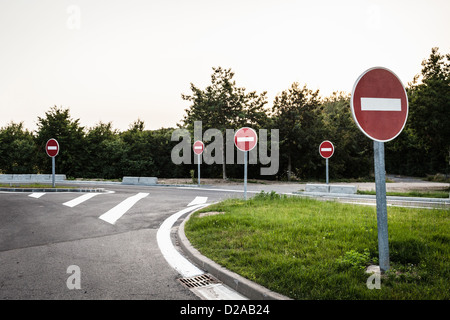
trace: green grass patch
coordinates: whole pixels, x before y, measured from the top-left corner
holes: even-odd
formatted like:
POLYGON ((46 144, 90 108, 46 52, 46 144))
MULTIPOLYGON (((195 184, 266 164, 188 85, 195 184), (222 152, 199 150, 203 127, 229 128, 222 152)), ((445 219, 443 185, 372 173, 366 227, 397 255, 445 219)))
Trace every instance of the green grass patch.
POLYGON ((229 269, 270 289, 296 299, 450 299, 450 210, 436 210, 389 207, 388 214, 391 269, 381 280, 381 289, 369 290, 366 285, 369 275, 364 271, 367 266, 378 262, 376 211, 375 207, 343 204, 336 202, 327 202, 306 198, 281 196, 273 193, 262 193, 247 201, 232 199, 210 206, 194 214, 186 225, 186 235, 194 246, 203 254, 229 269), (198 217, 199 213, 210 211, 224 212, 224 214, 198 217))
MULTIPOLYGON (((426 191, 419 191, 397 192, 386 192, 387 197, 388 196, 395 196, 414 197, 418 197, 439 198, 448 198, 449 196, 449 190, 448 188, 444 190, 426 191)), ((372 190, 368 191, 362 190, 358 190, 357 193, 359 194, 374 195, 377 193, 376 192, 372 190)))

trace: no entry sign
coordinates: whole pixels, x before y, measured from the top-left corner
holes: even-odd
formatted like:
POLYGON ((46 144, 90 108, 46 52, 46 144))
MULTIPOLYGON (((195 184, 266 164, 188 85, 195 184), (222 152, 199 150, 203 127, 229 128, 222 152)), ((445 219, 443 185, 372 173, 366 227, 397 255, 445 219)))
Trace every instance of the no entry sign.
POLYGON ((367 70, 358 78, 354 85, 351 96, 351 108, 353 117, 360 130, 367 136, 373 140, 381 142, 390 141, 400 134, 405 125, 408 113, 408 101, 406 92, 400 80, 393 72, 388 69, 380 67, 376 67, 367 70))
POLYGON ((195 141, 193 146, 193 150, 195 154, 199 155, 203 153, 204 149, 204 144, 203 142, 198 140, 199 141, 195 141))
POLYGON ((257 136, 256 131, 251 128, 245 127, 243 127, 236 132, 234 137, 234 141, 237 148, 242 151, 249 151, 253 149, 256 145, 257 143, 257 136))
POLYGON ((199 140, 198 140, 194 142, 193 146, 193 150, 196 155, 197 155, 198 161, 198 186, 200 186, 200 159, 201 155, 203 152, 205 147, 203 142, 199 140))
POLYGON ((321 143, 319 147, 319 152, 322 157, 326 159, 330 158, 334 153, 334 146, 330 141, 326 140, 321 143))
POLYGON ((57 156, 59 152, 59 143, 54 139, 52 138, 47 141, 45 149, 48 156, 53 157, 57 156))
POLYGON ((58 155, 59 151, 59 143, 54 139, 52 138, 47 141, 45 149, 48 156, 52 158, 52 187, 55 188, 55 157, 58 155))

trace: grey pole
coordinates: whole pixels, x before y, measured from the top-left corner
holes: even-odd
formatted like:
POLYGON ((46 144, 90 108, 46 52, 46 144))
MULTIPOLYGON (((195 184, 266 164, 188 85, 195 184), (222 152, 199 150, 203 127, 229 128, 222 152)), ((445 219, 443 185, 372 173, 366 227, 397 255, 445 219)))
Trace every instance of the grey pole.
POLYGON ((329 162, 327 157, 326 159, 326 183, 328 186, 329 182, 329 162))
POLYGON ((386 193, 385 168, 384 142, 374 141, 374 161, 375 173, 376 195, 377 218, 378 236, 379 262, 381 271, 383 272, 389 270, 390 266, 389 259, 388 230, 387 214, 386 193))
POLYGON ((55 157, 51 157, 52 159, 52 187, 55 188, 55 157))
POLYGON ((244 152, 244 199, 247 200, 247 153, 249 152, 245 151, 244 152))
POLYGON ((200 186, 200 154, 198 154, 198 186, 200 186))

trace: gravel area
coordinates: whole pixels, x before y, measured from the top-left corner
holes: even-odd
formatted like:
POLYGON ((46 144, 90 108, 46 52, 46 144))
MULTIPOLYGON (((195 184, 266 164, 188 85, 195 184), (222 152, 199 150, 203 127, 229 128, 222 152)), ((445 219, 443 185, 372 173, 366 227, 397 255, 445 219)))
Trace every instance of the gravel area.
MULTIPOLYGON (((449 183, 426 181, 419 178, 407 177, 388 175, 387 177, 389 182, 386 183, 386 187, 387 191, 398 191, 402 192, 411 191, 425 191, 440 190, 448 188, 450 185, 449 183)), ((264 180, 259 180, 255 183, 256 180, 250 179, 248 184, 249 186, 266 185, 289 186, 297 186, 299 190, 304 190, 306 183, 264 180)), ((242 185, 242 181, 225 181, 221 179, 215 179, 201 178, 202 185, 223 186, 242 185)), ((357 186, 358 190, 375 190, 375 182, 340 182, 338 183, 331 183, 337 185, 353 185, 357 186)), ((193 184, 191 179, 185 179, 181 178, 177 179, 170 179, 158 178, 158 184, 193 184)))

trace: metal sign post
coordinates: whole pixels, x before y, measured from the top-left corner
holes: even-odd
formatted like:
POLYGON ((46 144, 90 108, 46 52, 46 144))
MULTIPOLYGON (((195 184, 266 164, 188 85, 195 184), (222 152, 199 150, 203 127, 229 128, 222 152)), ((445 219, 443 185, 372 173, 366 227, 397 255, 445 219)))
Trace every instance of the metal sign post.
POLYGON ((326 159, 326 183, 328 186, 329 182, 329 162, 327 157, 326 159))
POLYGON ((56 173, 55 166, 55 157, 51 157, 52 159, 52 188, 55 188, 55 171, 56 173))
POLYGON ((239 150, 244 152, 244 199, 247 200, 247 176, 248 158, 247 160, 248 151, 250 151, 256 146, 258 138, 255 129, 244 127, 236 131, 234 138, 235 145, 239 150))
POLYGON ((390 266, 389 257, 388 232, 387 207, 386 198, 385 168, 384 142, 374 141, 374 164, 375 174, 376 196, 376 202, 378 237, 379 263, 382 272, 389 270, 390 266))
POLYGON ((248 151, 244 151, 244 199, 247 200, 247 157, 248 151))
POLYGON ((198 154, 198 186, 200 186, 200 154, 198 154))

